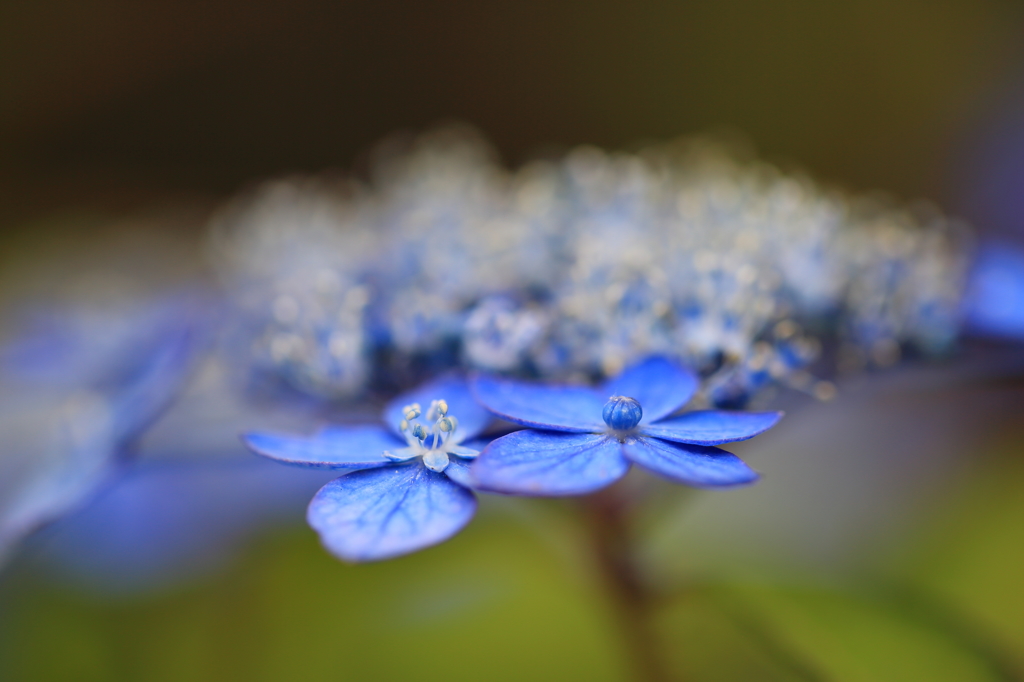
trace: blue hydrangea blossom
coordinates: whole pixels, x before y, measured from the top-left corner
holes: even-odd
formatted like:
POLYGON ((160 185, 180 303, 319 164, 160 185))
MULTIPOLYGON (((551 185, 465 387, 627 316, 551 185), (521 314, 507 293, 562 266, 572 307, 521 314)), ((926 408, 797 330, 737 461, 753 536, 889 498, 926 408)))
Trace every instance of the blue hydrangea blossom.
POLYGON ((322 487, 308 506, 307 519, 329 551, 343 560, 354 562, 381 560, 416 551, 446 540, 463 528, 475 514, 477 504, 469 474, 469 462, 478 455, 483 443, 472 441, 490 422, 490 414, 475 402, 464 379, 447 375, 399 397, 387 405, 382 416, 388 428, 367 425, 327 427, 309 438, 256 432, 243 437, 247 445, 257 453, 288 464, 337 470, 345 474, 322 487))
POLYGON ((693 411, 672 417, 694 395, 700 382, 692 372, 664 358, 655 357, 634 366, 599 387, 548 386, 486 376, 476 378, 472 386, 477 399, 499 418, 530 427, 492 441, 472 468, 473 478, 483 490, 522 495, 577 495, 593 492, 623 477, 634 463, 671 481, 701 488, 726 488, 752 484, 759 475, 736 456, 714 446, 750 438, 772 427, 782 417, 780 412, 693 411))
POLYGON ((173 298, 115 310, 83 309, 38 315, 28 331, 0 350, 0 430, 5 436, 0 456, 0 564, 24 537, 83 503, 111 474, 128 447, 178 393, 199 344, 203 312, 189 299, 173 298))
POLYGON ((235 447, 242 451, 242 457, 224 456, 182 458, 137 462, 105 486, 86 507, 63 517, 35 537, 28 555, 49 573, 72 584, 106 594, 128 594, 180 584, 222 568, 252 539, 267 527, 282 527, 301 519, 301 505, 331 477, 325 470, 282 467, 269 460, 248 456, 235 437, 235 447))
MULTIPOLYGON (((281 466, 276 461, 254 456, 237 435, 257 423, 264 428, 307 433, 321 421, 298 405, 289 410, 273 409, 267 403, 243 400, 215 355, 206 356, 186 389, 132 447, 133 459, 129 466, 119 466, 110 481, 80 509, 57 520, 26 547, 26 560, 64 581, 102 593, 132 593, 173 586, 215 572, 237 557, 250 541, 268 529, 304 525, 305 506, 318 489, 338 475, 328 470, 281 466)), ((368 410, 367 419, 376 419, 378 410, 368 410)))

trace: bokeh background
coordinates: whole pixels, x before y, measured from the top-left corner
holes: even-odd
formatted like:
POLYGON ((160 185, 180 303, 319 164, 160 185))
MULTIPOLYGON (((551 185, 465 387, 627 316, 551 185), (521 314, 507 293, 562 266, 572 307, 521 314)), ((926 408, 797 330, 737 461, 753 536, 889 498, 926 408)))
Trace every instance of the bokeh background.
MULTIPOLYGON (((203 279, 202 232, 209 212, 234 192, 268 176, 335 169, 360 171, 372 145, 388 134, 460 119, 480 128, 510 165, 586 142, 612 148, 707 131, 748 140, 767 160, 839 187, 930 201, 969 220, 981 234, 1024 239, 1024 5, 1006 0, 612 2, 121 2, 5 2, 0 3, 0 301, 4 315, 32 301, 142 272, 150 287, 203 279)), ((755 489, 726 495, 672 491, 671 509, 650 524, 648 553, 673 576, 687 575, 687 587, 664 608, 660 634, 674 670, 698 680, 963 680, 1024 678, 1024 402, 1020 356, 1012 346, 981 345, 941 365, 911 367, 849 379, 831 404, 798 404, 781 428, 741 449, 767 479, 755 489)), ((382 565, 345 567, 321 551, 297 504, 288 523, 254 540, 216 572, 116 595, 16 564, 0 577, 0 680, 165 680, 628 679, 628 668, 597 581, 580 557, 568 504, 487 500, 481 518, 452 543, 382 565)))

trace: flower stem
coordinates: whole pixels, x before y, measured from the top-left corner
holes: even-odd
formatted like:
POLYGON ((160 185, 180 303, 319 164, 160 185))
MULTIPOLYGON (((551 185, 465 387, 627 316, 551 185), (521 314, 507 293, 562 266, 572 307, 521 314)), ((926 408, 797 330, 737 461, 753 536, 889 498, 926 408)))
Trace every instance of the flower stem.
POLYGON ((656 604, 655 596, 643 579, 635 560, 630 516, 631 502, 619 486, 613 486, 582 499, 594 558, 614 612, 615 618, 634 670, 634 679, 644 682, 667 682, 672 679, 665 668, 658 645, 658 640, 653 621, 656 604))

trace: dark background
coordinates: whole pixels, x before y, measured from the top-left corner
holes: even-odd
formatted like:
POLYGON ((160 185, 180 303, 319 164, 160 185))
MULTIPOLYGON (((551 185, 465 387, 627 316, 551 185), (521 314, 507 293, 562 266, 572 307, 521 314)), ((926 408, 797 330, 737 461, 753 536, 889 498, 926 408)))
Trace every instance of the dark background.
POLYGON ((615 148, 642 141, 725 128, 743 132, 770 160, 798 164, 822 179, 856 189, 883 189, 907 198, 926 197, 977 219, 956 191, 978 135, 990 130, 1023 71, 1024 45, 1020 3, 994 0, 861 0, 825 3, 815 0, 620 3, 606 2, 254 2, 250 1, 188 2, 101 0, 85 3, 46 1, 0 3, 0 222, 7 229, 25 229, 40 215, 70 207, 120 211, 184 196, 211 201, 253 180, 284 172, 350 167, 361 152, 395 129, 417 130, 453 117, 479 126, 512 164, 539 150, 587 142, 615 148))

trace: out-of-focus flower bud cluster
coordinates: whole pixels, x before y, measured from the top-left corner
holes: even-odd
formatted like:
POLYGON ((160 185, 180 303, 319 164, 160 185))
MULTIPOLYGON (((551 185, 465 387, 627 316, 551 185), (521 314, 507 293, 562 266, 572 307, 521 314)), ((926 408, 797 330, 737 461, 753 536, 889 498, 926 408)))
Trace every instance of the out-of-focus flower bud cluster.
POLYGON ((610 376, 632 361, 651 354, 668 355, 699 369, 707 377, 705 401, 721 406, 742 406, 768 386, 787 385, 828 398, 832 386, 815 378, 839 369, 891 364, 906 352, 932 354, 948 349, 959 331, 958 310, 968 256, 964 229, 933 210, 890 206, 877 199, 847 196, 756 161, 742 159, 705 140, 683 140, 633 153, 607 153, 592 147, 577 148, 558 160, 533 162, 513 172, 499 165, 487 144, 463 129, 444 129, 420 138, 400 152, 380 152, 367 183, 290 180, 269 183, 230 204, 215 218, 210 249, 234 306, 232 353, 251 374, 317 396, 347 399, 374 388, 397 388, 455 366, 562 380, 610 376))
POLYGON ((238 315, 237 326, 232 329, 232 341, 249 359, 255 380, 281 381, 302 391, 328 398, 361 392, 369 376, 368 352, 372 346, 365 321, 368 292, 365 282, 366 266, 377 258, 377 234, 371 227, 364 200, 353 195, 358 189, 351 185, 321 181, 294 182, 282 181, 265 184, 255 195, 243 197, 225 208, 211 228, 210 245, 216 259, 223 265, 224 282, 238 315))

